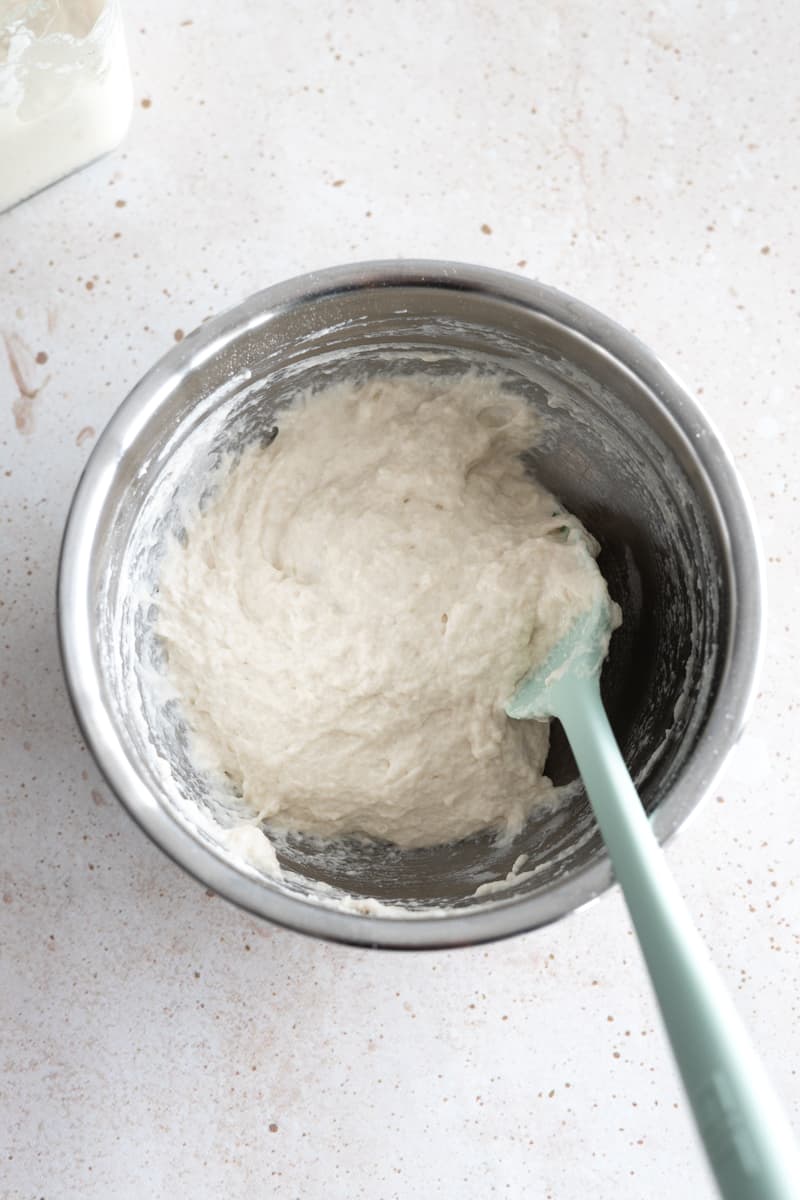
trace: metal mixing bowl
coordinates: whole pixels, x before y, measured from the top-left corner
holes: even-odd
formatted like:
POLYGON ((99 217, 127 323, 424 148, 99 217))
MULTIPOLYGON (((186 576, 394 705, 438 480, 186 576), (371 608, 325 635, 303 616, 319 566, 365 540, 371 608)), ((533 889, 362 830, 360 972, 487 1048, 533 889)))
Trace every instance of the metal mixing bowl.
MULTIPOLYGON (((759 555, 750 508, 732 464, 708 420, 682 386, 637 339, 592 309, 552 289, 486 268, 434 261, 362 263, 315 273, 269 288, 199 328, 165 356, 131 392, 99 440, 76 491, 63 542, 59 581, 59 626, 65 672, 78 720, 101 769, 122 803, 158 845, 205 884, 254 913, 308 933, 360 944, 415 948, 472 943, 542 926, 596 897, 612 883, 611 871, 582 791, 562 808, 535 814, 511 846, 487 836, 432 850, 407 851, 354 839, 327 849, 311 838, 284 836, 277 847, 288 877, 276 882, 227 851, 218 829, 236 820, 236 798, 205 777, 192 761, 179 706, 162 688, 165 655, 154 632, 159 564, 170 531, 180 536, 186 507, 203 502, 219 458, 255 438, 270 438, 297 389, 345 377, 422 370, 444 377, 468 368, 501 371, 541 414, 542 437, 530 453, 531 467, 601 542, 600 566, 625 614, 602 679, 615 730, 660 840, 668 838, 710 787, 741 730, 752 695, 762 632, 762 587, 759 555), (475 897, 477 884, 503 876, 522 852, 532 875, 506 890, 475 897), (336 898, 369 896, 400 907, 393 916, 346 911, 336 898)), ((575 777, 574 765, 560 730, 555 729, 548 769, 558 783, 575 777)))

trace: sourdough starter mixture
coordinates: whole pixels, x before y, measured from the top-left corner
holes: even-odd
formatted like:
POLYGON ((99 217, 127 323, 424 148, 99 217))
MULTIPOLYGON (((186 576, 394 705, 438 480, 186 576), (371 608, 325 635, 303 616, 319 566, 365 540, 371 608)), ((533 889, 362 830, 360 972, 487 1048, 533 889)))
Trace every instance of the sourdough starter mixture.
POLYGON ((548 748, 548 723, 511 721, 503 708, 521 678, 543 658, 575 618, 605 593, 593 539, 526 470, 520 455, 536 441, 537 420, 529 406, 494 379, 471 374, 455 379, 390 375, 364 383, 345 383, 302 395, 281 420, 279 436, 268 446, 253 445, 220 472, 218 486, 207 508, 187 521, 187 540, 170 545, 161 575, 158 629, 168 648, 170 678, 181 699, 198 760, 228 777, 250 811, 273 826, 329 836, 361 833, 415 848, 456 840, 488 828, 516 833, 533 806, 553 796, 543 770, 548 748))

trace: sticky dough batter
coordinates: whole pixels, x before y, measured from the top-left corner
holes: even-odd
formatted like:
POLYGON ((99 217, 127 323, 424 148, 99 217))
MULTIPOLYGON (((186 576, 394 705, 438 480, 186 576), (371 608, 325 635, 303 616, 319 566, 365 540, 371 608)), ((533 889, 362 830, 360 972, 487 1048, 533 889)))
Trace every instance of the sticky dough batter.
POLYGON ((280 420, 280 433, 268 447, 251 445, 234 465, 223 470, 208 508, 189 519, 185 546, 174 540, 165 558, 160 585, 158 630, 169 648, 169 675, 180 696, 199 760, 231 779, 249 810, 274 826, 324 835, 366 834, 412 848, 456 840, 488 827, 517 831, 534 805, 553 795, 543 770, 548 748, 548 724, 510 721, 502 707, 523 675, 543 657, 576 616, 606 590, 594 558, 597 546, 578 521, 529 476, 520 455, 536 441, 536 419, 530 407, 496 380, 471 374, 458 379, 388 376, 363 384, 343 383, 303 397, 280 420))

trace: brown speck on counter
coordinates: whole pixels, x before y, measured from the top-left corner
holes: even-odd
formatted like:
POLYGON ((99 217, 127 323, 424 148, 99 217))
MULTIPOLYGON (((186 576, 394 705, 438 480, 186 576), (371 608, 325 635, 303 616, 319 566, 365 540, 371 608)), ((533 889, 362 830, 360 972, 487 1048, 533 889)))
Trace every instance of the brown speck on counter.
POLYGON ((150 98, 142 98, 140 104, 143 109, 148 109, 152 106, 152 102, 150 98))
POLYGON ((525 268, 527 265, 527 260, 523 259, 517 262, 517 267, 520 268, 525 268))
POLYGON ((81 428, 77 435, 75 440, 76 446, 80 447, 88 440, 92 439, 95 435, 95 430, 93 426, 88 425, 81 428))
POLYGON ((126 206, 126 201, 123 199, 119 199, 115 201, 115 205, 118 209, 126 206))
POLYGON ((35 388, 30 384, 24 364, 26 358, 30 364, 31 354, 27 346, 19 336, 13 333, 3 335, 9 368, 19 394, 12 404, 12 412, 17 431, 24 435, 32 435, 34 427, 34 401, 49 380, 48 376, 40 386, 35 388))
POLYGON ((175 330, 173 335, 176 342, 180 342, 184 337, 184 331, 179 328, 175 330))
POLYGON ((187 19, 180 22, 180 27, 187 27, 193 24, 193 19, 187 19))
POLYGON ((36 359, 35 360, 37 364, 42 365, 48 361, 48 357, 47 353, 43 351, 39 351, 36 355, 36 359))
POLYGON ((763 255, 769 255, 771 251, 770 245, 766 245, 761 247, 760 253, 763 255))
POLYGON ((338 188, 344 185, 346 181, 343 179, 340 179, 333 181, 332 186, 338 188))
POLYGON ((274 1133, 278 1132, 278 1127, 277 1123, 271 1122, 268 1127, 270 1132, 274 1133))
POLYGON ((91 280, 87 280, 85 284, 85 290, 89 291, 93 290, 94 286, 94 282, 91 280))
POLYGON ((492 228, 486 223, 481 224, 481 232, 487 236, 492 234, 492 228))
POLYGON ((101 807, 107 806, 107 801, 100 791, 96 789, 92 789, 91 794, 91 798, 96 807, 101 807))

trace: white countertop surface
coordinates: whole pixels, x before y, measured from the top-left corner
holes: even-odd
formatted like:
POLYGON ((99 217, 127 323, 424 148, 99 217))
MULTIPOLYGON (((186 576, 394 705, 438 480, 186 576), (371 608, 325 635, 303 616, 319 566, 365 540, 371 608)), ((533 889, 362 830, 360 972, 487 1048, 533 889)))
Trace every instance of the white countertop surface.
POLYGON ((3 1200, 277 1196, 301 1199, 528 1196, 541 1200, 698 1200, 713 1193, 619 894, 551 928, 493 946, 424 955, 369 952, 321 944, 255 921, 190 880, 142 835, 108 792, 77 732, 61 680, 53 613, 58 544, 71 493, 98 433, 128 389, 181 332, 267 284, 322 265, 384 256, 445 256, 518 271, 570 291, 637 331, 701 397, 737 459, 755 502, 765 545, 770 603, 768 654, 754 718, 719 787, 667 852, 676 876, 796 1123, 800 1125, 800 964, 798 663, 800 430, 797 272, 798 140, 797 8, 738 0, 710 4, 454 3, 171 3, 143 0, 127 9, 137 108, 122 149, 0 217, 0 395, 3 558, 1 683, 3 785, 0 1190, 3 1200))

